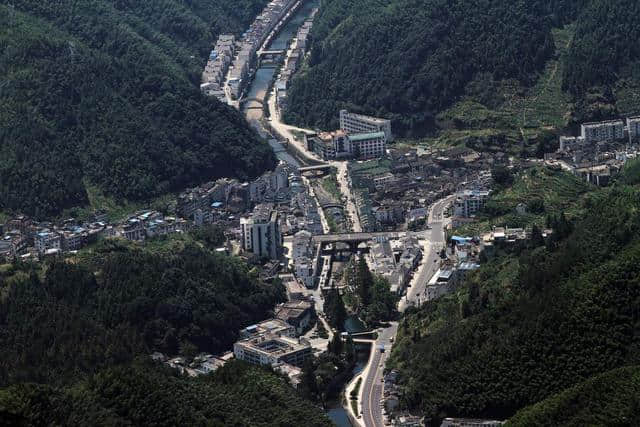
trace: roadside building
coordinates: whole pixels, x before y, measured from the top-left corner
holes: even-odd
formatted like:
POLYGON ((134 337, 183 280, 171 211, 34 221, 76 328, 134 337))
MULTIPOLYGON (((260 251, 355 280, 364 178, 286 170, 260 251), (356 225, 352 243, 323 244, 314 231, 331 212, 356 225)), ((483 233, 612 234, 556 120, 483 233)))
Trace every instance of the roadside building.
POLYGON ((35 234, 34 243, 36 249, 40 254, 44 254, 47 250, 56 249, 60 250, 62 246, 62 242, 60 234, 56 232, 51 231, 47 230, 43 230, 35 234))
POLYGON ((640 139, 640 116, 631 117, 627 118, 627 126, 630 139, 634 142, 638 142, 640 139))
POLYGON ((459 217, 468 218, 473 216, 478 212, 483 209, 489 196, 490 192, 486 190, 466 190, 458 194, 454 203, 454 215, 459 217))

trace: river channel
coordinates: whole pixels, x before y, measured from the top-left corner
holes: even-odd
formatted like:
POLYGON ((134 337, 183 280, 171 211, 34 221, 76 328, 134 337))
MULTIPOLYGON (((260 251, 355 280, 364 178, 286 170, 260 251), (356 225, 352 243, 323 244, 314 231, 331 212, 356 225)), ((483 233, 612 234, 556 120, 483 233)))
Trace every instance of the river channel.
MULTIPOLYGON (((274 77, 277 68, 272 64, 267 64, 258 68, 245 96, 248 101, 244 104, 243 111, 249 123, 255 123, 260 121, 263 116, 263 107, 260 101, 264 101, 270 84, 274 77)), ((318 7, 320 0, 306 0, 295 13, 275 38, 271 42, 267 48, 271 50, 285 50, 296 35, 298 30, 305 20, 310 17, 314 9, 318 7)), ((275 149, 276 154, 279 159, 299 167, 299 164, 291 155, 284 151, 275 149)))

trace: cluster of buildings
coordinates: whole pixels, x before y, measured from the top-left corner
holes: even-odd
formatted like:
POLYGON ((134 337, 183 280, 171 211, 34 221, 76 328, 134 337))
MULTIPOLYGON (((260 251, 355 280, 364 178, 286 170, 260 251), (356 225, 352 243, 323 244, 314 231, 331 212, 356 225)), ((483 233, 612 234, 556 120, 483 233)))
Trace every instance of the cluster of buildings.
POLYGON ((106 236, 113 235, 116 231, 114 227, 106 224, 106 218, 98 213, 92 222, 81 223, 72 218, 57 224, 50 222, 37 222, 26 216, 20 215, 13 217, 4 224, 0 224, 0 259, 11 259, 16 258, 29 259, 58 254, 64 252, 75 251, 97 240, 100 235, 106 236))
POLYGON ((202 82, 200 88, 202 92, 208 96, 216 96, 219 100, 223 101, 225 97, 224 88, 225 77, 227 73, 234 56, 236 48, 236 40, 234 35, 220 35, 210 54, 209 58, 202 75, 202 82))
POLYGON ((391 122, 388 120, 352 113, 345 110, 340 110, 340 129, 332 132, 323 132, 319 134, 306 135, 306 144, 308 149, 324 160, 345 159, 352 158, 364 160, 383 157, 386 153, 386 145, 394 139, 391 130, 391 122))
POLYGON ((403 236, 398 239, 388 240, 387 239, 371 244, 368 260, 371 271, 383 277, 388 280, 391 287, 391 291, 400 295, 404 292, 412 277, 414 272, 418 267, 423 255, 423 246, 416 237, 410 236, 403 236))
POLYGON ((593 184, 603 186, 608 184, 613 176, 619 173, 626 162, 630 159, 638 156, 640 149, 640 117, 630 117, 625 120, 621 119, 582 124, 580 136, 560 136, 559 141, 559 148, 555 153, 545 153, 545 160, 552 166, 559 166, 593 184))
POLYGON ((164 354, 155 351, 151 356, 152 359, 157 362, 163 363, 169 367, 177 370, 181 374, 185 374, 194 377, 211 373, 223 366, 227 362, 233 358, 233 353, 228 352, 219 357, 206 353, 202 353, 194 357, 192 361, 188 362, 185 357, 180 356, 171 358, 167 358, 164 354))
POLYGON ((258 50, 263 46, 272 32, 283 18, 289 13, 295 5, 299 4, 298 0, 274 0, 269 3, 257 17, 246 32, 242 36, 239 42, 238 52, 232 64, 227 83, 232 97, 237 100, 246 86, 250 73, 256 62, 258 50))
POLYGON ((189 230, 192 224, 188 221, 184 219, 164 215, 157 211, 150 210, 137 213, 131 216, 124 221, 113 236, 119 236, 131 241, 143 241, 148 238, 175 233, 185 232, 189 230))
POLYGON ((286 107, 287 91, 291 79, 300 66, 309 47, 308 39, 313 23, 313 19, 311 18, 305 21, 298 31, 295 39, 291 47, 292 51, 283 67, 275 84, 276 92, 277 107, 281 110, 286 107))
POLYGON ((0 226, 0 259, 11 259, 19 257, 23 259, 35 259, 79 250, 92 243, 96 242, 99 238, 118 237, 133 241, 141 241, 156 236, 188 231, 191 227, 192 223, 183 219, 164 215, 157 211, 150 210, 137 212, 119 223, 109 223, 105 213, 97 213, 89 222, 81 222, 71 218, 58 223, 48 222, 38 222, 23 215, 18 215, 0 226))
POLYGON ((637 143, 640 139, 640 116, 630 117, 625 120, 621 119, 610 120, 606 121, 585 123, 581 125, 581 132, 579 136, 561 136, 559 141, 560 143, 560 150, 567 150, 579 148, 582 144, 591 144, 599 142, 621 141, 625 140, 630 144, 637 143))
MULTIPOLYGON (((478 153, 470 149, 455 148, 444 151, 418 154, 416 150, 402 151, 393 149, 387 158, 370 160, 363 162, 351 162, 348 166, 348 176, 363 231, 379 231, 396 228, 404 224, 410 226, 427 217, 426 206, 447 195, 469 188, 487 188, 491 182, 490 168, 498 161, 493 156, 478 153)), ((468 202, 469 211, 473 210, 472 202, 468 202)))

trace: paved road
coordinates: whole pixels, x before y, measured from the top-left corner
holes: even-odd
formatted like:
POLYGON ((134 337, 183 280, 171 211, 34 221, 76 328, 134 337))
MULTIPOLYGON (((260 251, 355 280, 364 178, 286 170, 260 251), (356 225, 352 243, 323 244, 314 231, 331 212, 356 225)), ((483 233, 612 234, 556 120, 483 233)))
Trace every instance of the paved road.
MULTIPOLYGON (((381 405, 383 386, 382 379, 385 364, 391 350, 392 342, 397 333, 397 323, 392 323, 390 327, 383 329, 374 345, 369 361, 368 371, 363 384, 362 397, 362 419, 366 427, 381 427, 385 425, 381 405), (382 344, 385 348, 385 352, 381 353, 379 349, 382 344)), ((423 259, 423 263, 417 277, 408 291, 406 297, 399 302, 398 310, 403 313, 409 306, 418 302, 424 295, 427 283, 435 271, 440 249, 444 243, 444 229, 445 223, 444 212, 453 199, 452 195, 435 203, 430 210, 428 223, 431 228, 421 235, 428 239, 427 247, 423 259)))
POLYGON ((400 302, 398 308, 399 312, 404 312, 409 305, 418 304, 424 301, 426 287, 430 279, 437 270, 439 263, 439 252, 445 243, 444 236, 444 229, 445 223, 444 212, 455 196, 450 196, 433 204, 429 212, 428 224, 432 228, 426 231, 427 247, 424 253, 423 262, 406 295, 400 302))

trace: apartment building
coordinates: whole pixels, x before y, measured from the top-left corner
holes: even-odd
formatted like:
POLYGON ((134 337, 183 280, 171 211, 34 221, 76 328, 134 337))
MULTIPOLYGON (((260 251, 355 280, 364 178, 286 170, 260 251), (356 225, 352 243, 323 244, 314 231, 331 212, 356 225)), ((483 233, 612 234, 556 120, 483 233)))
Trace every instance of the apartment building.
POLYGON ((351 113, 346 110, 340 110, 340 129, 349 134, 370 133, 384 132, 385 142, 393 141, 393 136, 391 130, 391 121, 387 120, 359 114, 351 113))
POLYGON ((241 218, 240 222, 241 226, 243 248, 246 252, 250 252, 261 258, 278 259, 282 251, 282 238, 279 223, 278 212, 272 204, 263 204, 256 206, 251 217, 247 218, 241 218))
POLYGON ((35 234, 34 243, 35 247, 40 255, 50 249, 61 249, 62 243, 61 237, 59 233, 45 230, 39 232, 35 234))
POLYGON ((581 137, 586 143, 595 142, 620 140, 625 137, 625 126, 623 120, 612 120, 608 121, 591 123, 585 123, 581 125, 581 137))
POLYGON ((485 190, 466 190, 457 194, 457 197, 454 203, 454 215, 458 217, 468 218, 474 215, 482 209, 483 209, 491 191, 485 190))

